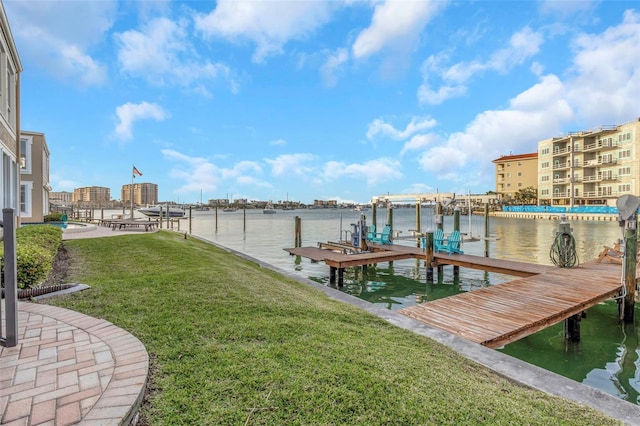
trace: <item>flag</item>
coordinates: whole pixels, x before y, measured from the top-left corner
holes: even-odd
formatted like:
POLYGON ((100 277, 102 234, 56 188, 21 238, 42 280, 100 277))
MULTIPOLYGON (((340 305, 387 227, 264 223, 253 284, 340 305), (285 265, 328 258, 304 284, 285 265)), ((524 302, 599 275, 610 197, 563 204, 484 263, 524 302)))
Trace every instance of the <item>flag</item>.
POLYGON ((142 176, 142 174, 134 165, 133 168, 133 175, 134 179, 136 174, 139 176, 142 176))

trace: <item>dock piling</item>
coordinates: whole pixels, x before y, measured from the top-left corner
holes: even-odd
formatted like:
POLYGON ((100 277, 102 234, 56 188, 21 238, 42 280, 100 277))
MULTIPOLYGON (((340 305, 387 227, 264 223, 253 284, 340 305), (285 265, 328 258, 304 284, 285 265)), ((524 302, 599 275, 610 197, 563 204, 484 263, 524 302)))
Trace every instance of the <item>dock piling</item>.
MULTIPOLYGON (((454 231, 460 231, 460 207, 456 206, 454 209, 454 222, 453 227, 454 231)), ((453 270, 454 278, 459 277, 460 270, 459 266, 453 266, 453 270)))
POLYGON ((634 323, 634 309, 636 294, 636 276, 637 254, 637 246, 636 223, 637 214, 635 214, 631 220, 626 221, 626 226, 624 234, 625 253, 624 258, 624 282, 626 294, 622 302, 622 320, 626 323, 634 323))
POLYGON ((489 257, 489 204, 485 202, 484 207, 484 255, 485 257, 489 257))

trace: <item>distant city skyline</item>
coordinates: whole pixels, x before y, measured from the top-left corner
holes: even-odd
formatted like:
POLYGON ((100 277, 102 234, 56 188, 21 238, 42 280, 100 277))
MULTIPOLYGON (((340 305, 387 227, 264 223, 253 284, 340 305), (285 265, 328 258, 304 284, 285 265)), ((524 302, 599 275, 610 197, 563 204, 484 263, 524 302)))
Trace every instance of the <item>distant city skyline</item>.
POLYGON ((146 182, 158 184, 160 200, 195 203, 203 199, 297 200, 310 205, 314 199, 366 203, 375 195, 431 192, 480 193, 495 190, 494 160, 502 155, 536 152, 538 141, 569 132, 637 120, 640 115, 640 7, 634 1, 540 1, 522 2, 390 1, 371 2, 333 1, 246 1, 242 0, 143 2, 55 0, 31 1, 4 0, 4 5, 24 70, 21 76, 21 129, 45 133, 50 152, 52 191, 72 191, 76 187, 107 186, 114 195, 130 180, 134 164, 146 182))

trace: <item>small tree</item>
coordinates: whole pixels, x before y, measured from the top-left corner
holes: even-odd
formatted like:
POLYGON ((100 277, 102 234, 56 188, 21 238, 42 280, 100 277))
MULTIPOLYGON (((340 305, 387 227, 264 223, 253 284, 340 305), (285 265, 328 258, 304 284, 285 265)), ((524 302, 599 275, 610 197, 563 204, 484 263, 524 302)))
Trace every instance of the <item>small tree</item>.
POLYGON ((517 191, 514 195, 514 200, 516 204, 521 204, 525 205, 536 204, 537 202, 537 189, 532 186, 530 186, 517 191))

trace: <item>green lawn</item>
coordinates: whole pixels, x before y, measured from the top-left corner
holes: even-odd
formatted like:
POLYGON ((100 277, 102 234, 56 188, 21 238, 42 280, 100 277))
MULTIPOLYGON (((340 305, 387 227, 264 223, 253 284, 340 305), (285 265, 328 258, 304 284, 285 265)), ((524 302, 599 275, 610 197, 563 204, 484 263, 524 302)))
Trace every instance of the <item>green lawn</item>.
POLYGON ((590 409, 512 383, 431 340, 399 328, 347 304, 329 299, 321 292, 202 242, 166 231, 155 233, 64 242, 71 261, 69 282, 87 283, 92 289, 62 297, 46 299, 46 303, 62 306, 113 322, 138 337, 149 351, 151 366, 149 397, 141 409, 143 425, 315 425, 540 424, 602 425, 619 423, 590 409))

